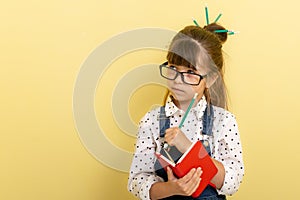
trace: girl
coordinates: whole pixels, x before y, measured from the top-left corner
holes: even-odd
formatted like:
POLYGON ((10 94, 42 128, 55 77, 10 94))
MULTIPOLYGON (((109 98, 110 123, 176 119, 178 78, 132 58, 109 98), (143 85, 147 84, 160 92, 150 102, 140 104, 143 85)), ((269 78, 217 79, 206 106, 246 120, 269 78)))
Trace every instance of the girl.
POLYGON ((227 32, 215 32, 215 30, 226 30, 218 24, 212 23, 203 28, 196 26, 187 26, 173 38, 167 56, 167 62, 159 66, 161 76, 167 79, 168 91, 167 99, 164 107, 155 109, 147 113, 140 122, 136 147, 129 176, 128 190, 140 199, 148 200, 163 199, 173 200, 178 199, 226 199, 226 195, 231 195, 237 191, 244 175, 244 167, 242 157, 242 151, 238 128, 234 115, 227 111, 227 102, 225 85, 223 79, 223 64, 222 45, 227 39, 227 32), (201 182, 202 168, 191 169, 183 178, 177 178, 169 167, 164 175, 154 168, 156 161, 154 152, 162 150, 164 141, 170 146, 175 147, 183 154, 192 143, 199 140, 204 144, 218 170, 211 182, 198 198, 192 198, 191 196, 201 182), (177 127, 196 92, 198 94, 197 98, 182 127, 177 127), (164 132, 164 137, 160 137, 160 126, 162 115, 168 120, 169 126, 164 132), (203 131, 206 126, 209 130, 203 131), (206 125, 211 122, 211 127, 206 125))

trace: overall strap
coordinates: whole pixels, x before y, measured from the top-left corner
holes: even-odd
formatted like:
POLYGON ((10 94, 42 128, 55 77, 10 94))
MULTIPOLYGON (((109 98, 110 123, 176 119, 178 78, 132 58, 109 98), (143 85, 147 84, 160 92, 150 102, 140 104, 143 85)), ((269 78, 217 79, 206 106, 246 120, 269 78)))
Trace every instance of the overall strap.
POLYGON ((203 117, 203 128, 202 133, 205 135, 212 136, 213 120, 214 116, 213 107, 211 104, 208 104, 205 110, 203 117))
MULTIPOLYGON (((163 138, 165 134, 165 130, 169 128, 170 126, 170 120, 165 114, 165 106, 161 106, 160 109, 160 113, 158 117, 159 123, 159 130, 160 138, 163 138)), ((165 170, 162 166, 158 160, 157 159, 154 165, 155 173, 166 181, 168 180, 167 174, 165 170)), ((163 155, 165 154, 163 150, 161 149, 160 153, 163 155)), ((161 144, 163 145, 163 143, 161 144)), ((163 148, 163 146, 161 147, 163 148)))
POLYGON ((166 116, 165 111, 165 106, 161 106, 160 109, 160 114, 158 120, 159 118, 159 125, 160 133, 160 137, 164 137, 165 133, 165 130, 169 128, 170 126, 170 121, 169 117, 166 116))

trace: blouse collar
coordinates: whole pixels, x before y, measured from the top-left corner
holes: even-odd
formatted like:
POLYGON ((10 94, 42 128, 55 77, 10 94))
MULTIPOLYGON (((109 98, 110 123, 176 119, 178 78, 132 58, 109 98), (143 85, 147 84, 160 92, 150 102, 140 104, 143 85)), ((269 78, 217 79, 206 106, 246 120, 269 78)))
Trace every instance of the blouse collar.
MULTIPOLYGON (((190 112, 194 113, 198 120, 201 119, 204 114, 205 110, 205 109, 207 106, 207 102, 205 96, 203 95, 202 97, 195 107, 192 108, 190 112)), ((165 108, 166 116, 169 117, 175 115, 176 113, 183 114, 184 112, 184 111, 180 109, 175 105, 170 96, 169 96, 166 103, 165 108)))

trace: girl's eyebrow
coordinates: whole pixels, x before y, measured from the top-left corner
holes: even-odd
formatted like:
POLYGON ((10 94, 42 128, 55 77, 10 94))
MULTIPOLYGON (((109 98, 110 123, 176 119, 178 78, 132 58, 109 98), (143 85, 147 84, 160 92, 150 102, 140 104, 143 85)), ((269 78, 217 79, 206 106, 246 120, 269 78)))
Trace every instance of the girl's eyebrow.
POLYGON ((196 72, 200 72, 196 69, 197 68, 192 65, 188 66, 181 65, 177 65, 172 63, 167 62, 168 66, 170 66, 171 68, 171 66, 176 68, 177 69, 180 67, 185 69, 188 70, 192 70, 196 72))
MULTIPOLYGON (((181 66, 180 65, 180 69, 183 70, 187 71, 191 70, 197 72, 198 72, 197 69, 191 67, 181 66)), ((178 66, 173 65, 169 65, 172 66, 176 67, 177 70, 178 68, 178 66)))

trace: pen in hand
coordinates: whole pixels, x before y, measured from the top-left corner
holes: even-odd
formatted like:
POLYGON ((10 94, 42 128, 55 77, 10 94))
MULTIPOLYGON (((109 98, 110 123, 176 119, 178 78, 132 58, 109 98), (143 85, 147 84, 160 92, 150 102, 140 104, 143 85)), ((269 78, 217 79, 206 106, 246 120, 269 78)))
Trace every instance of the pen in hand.
MULTIPOLYGON (((195 93, 195 94, 190 103, 181 121, 179 125, 179 128, 182 128, 183 125, 185 120, 186 120, 186 118, 192 107, 198 95, 198 93, 195 93)), ((163 148, 166 149, 169 147, 168 143, 164 142, 164 144, 163 148)))

